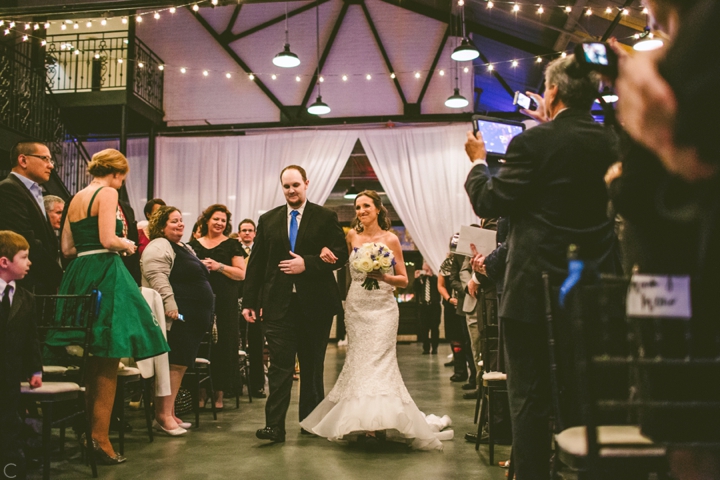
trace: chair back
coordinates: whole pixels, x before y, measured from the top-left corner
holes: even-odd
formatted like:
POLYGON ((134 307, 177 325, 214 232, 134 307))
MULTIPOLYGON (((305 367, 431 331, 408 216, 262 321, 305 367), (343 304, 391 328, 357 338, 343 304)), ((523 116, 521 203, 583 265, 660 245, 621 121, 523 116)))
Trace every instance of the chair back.
POLYGON ((35 295, 35 315, 37 328, 40 341, 43 347, 47 347, 46 342, 48 335, 61 334, 71 332, 80 332, 72 337, 76 339, 71 344, 82 348, 79 364, 76 383, 83 386, 85 369, 92 340, 92 328, 99 313, 101 293, 95 289, 92 293, 84 295, 35 295))
POLYGON ((481 350, 483 362, 483 372, 502 371, 501 367, 499 334, 498 315, 498 298, 495 289, 484 289, 480 290, 479 301, 478 321, 481 326, 481 350))

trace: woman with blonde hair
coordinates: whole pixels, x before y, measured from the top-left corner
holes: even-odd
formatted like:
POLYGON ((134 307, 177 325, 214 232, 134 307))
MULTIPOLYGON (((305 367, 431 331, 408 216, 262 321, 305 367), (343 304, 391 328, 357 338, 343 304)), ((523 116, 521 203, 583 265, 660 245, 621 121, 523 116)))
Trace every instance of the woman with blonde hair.
MULTIPOLYGON (((149 307, 119 256, 133 254, 136 249, 135 244, 126 239, 118 207, 118 189, 122 187, 129 170, 127 159, 118 150, 106 149, 95 154, 88 166, 88 172, 94 177, 88 186, 77 193, 70 203, 61 239, 61 247, 64 257, 74 257, 66 271, 59 289, 60 295, 81 295, 97 290, 102 294, 99 312, 94 324, 86 375, 86 402, 92 426, 92 445, 99 459, 107 464, 119 464, 127 459, 115 452, 108 436, 117 383, 117 371, 121 357, 147 358, 167 352, 169 348, 161 330, 149 307)), ((55 332, 48 336, 48 345, 63 346, 82 342, 83 332, 55 332)))

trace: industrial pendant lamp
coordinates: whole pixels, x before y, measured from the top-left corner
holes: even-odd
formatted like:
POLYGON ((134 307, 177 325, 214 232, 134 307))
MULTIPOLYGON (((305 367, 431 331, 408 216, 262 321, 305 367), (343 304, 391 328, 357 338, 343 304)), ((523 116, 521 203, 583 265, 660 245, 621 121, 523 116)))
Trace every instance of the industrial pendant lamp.
POLYGON ((300 61, 297 55, 291 52, 289 43, 288 22, 288 6, 286 1, 285 36, 285 42, 283 51, 277 54, 272 60, 274 65, 284 68, 291 68, 299 65, 300 61))
POLYGON ((462 108, 466 107, 469 103, 465 97, 460 94, 459 85, 458 71, 458 67, 459 66, 455 65, 455 85, 454 92, 445 102, 445 106, 451 108, 462 108))
POLYGON ((319 43, 319 2, 316 6, 316 52, 318 64, 317 69, 317 74, 316 78, 318 94, 316 101, 307 108, 308 114, 319 115, 324 115, 331 112, 330 107, 322 101, 320 82, 321 75, 320 66, 319 43))
POLYGON ((461 7, 462 23, 462 35, 463 37, 460 45, 454 49, 451 55, 452 59, 459 62, 470 61, 478 58, 480 54, 478 50, 466 36, 465 30, 464 5, 461 7))
POLYGON ((639 51, 649 51, 658 49, 662 47, 664 43, 661 39, 655 38, 649 27, 645 27, 645 28, 642 34, 640 34, 639 39, 633 47, 634 50, 639 51))
POLYGON ((349 200, 353 200, 358 196, 359 192, 356 188, 354 184, 354 160, 351 156, 352 165, 351 163, 351 187, 345 192, 344 197, 344 198, 349 200))

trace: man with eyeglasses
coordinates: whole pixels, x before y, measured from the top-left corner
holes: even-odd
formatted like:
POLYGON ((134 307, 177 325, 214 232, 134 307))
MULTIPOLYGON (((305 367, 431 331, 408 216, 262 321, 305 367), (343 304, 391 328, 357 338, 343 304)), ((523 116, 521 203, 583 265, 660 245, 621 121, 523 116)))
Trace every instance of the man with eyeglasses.
POLYGON ((30 245, 30 258, 32 265, 28 274, 20 283, 24 288, 39 294, 56 294, 63 273, 59 261, 59 245, 57 237, 48 219, 44 204, 41 185, 49 181, 54 164, 50 151, 43 143, 35 141, 22 141, 13 146, 10 159, 11 173, 0 184, 0 230, 11 230, 25 237, 30 245))
MULTIPOLYGON (((248 351, 250 360, 249 371, 250 394, 256 398, 267 398, 264 391, 265 379, 265 375, 263 365, 263 353, 265 342, 261 325, 257 323, 248 323, 242 316, 240 320, 240 325, 243 342, 243 347, 248 351)), ((256 227, 255 222, 251 219, 243 219, 238 226, 238 239, 244 252, 243 256, 247 264, 251 254, 256 233, 256 227)), ((240 304, 242 309, 242 301, 243 283, 241 280, 239 287, 240 304)))

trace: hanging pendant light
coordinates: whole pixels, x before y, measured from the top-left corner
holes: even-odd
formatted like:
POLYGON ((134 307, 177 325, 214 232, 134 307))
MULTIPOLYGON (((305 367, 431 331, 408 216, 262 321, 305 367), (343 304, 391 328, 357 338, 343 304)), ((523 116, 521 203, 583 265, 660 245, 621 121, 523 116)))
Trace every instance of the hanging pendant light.
POLYGON ((316 76, 318 95, 316 101, 306 109, 308 113, 314 115, 324 115, 331 112, 330 107, 322 101, 321 90, 319 79, 321 79, 319 45, 319 2, 316 6, 316 52, 318 64, 317 69, 317 76, 316 76))
POLYGON ((456 61, 470 61, 475 59, 479 57, 480 53, 471 42, 467 38, 463 38, 460 45, 454 49, 451 55, 451 58, 456 61))
POLYGON ((288 6, 286 1, 285 36, 285 42, 283 51, 277 54, 272 61, 274 65, 284 68, 290 68, 298 66, 301 63, 299 57, 290 50, 288 27, 288 6))
POLYGON ((459 88, 455 88, 453 93, 445 102, 445 106, 452 108, 463 108, 467 106, 469 102, 465 97, 460 94, 459 88))
POLYGON ((649 27, 645 27, 643 33, 639 35, 638 40, 633 47, 634 50, 639 51, 649 51, 658 49, 662 47, 664 43, 661 39, 655 38, 649 27))
POLYGON ((452 59, 460 62, 473 60, 479 57, 480 53, 479 52, 466 35, 465 30, 464 3, 461 8, 462 34, 463 37, 460 45, 454 49, 451 55, 452 59))
POLYGON ((351 157, 351 187, 344 193, 344 198, 350 200, 354 200, 358 196, 359 192, 354 184, 354 166, 355 160, 351 157))

